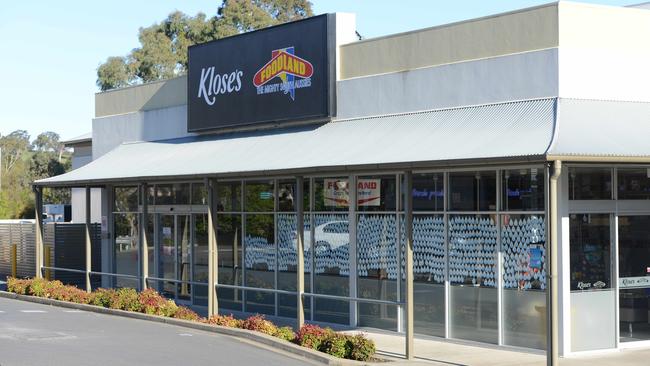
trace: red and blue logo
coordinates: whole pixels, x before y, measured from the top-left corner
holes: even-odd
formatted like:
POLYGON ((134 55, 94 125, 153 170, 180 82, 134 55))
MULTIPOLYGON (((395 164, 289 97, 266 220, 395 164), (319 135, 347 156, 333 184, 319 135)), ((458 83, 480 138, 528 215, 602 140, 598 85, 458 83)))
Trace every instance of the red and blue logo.
POLYGON ((271 60, 269 61, 254 74, 253 83, 257 90, 257 95, 279 92, 290 95, 291 100, 295 100, 295 93, 296 89, 307 87, 311 87, 311 80, 314 70, 313 65, 308 61, 295 55, 295 49, 293 46, 272 51, 271 60), (275 81, 277 76, 281 82, 271 83, 271 81, 275 81))

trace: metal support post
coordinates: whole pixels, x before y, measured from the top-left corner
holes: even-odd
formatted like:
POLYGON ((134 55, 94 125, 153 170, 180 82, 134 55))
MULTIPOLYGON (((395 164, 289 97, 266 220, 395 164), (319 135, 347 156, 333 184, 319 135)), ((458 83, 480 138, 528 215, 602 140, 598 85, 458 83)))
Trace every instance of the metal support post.
POLYGON ((42 278, 43 252, 43 223, 42 218, 43 210, 42 187, 32 187, 35 195, 35 256, 36 272, 35 274, 36 278, 42 278))
POLYGON ((405 316, 405 333, 406 337, 405 348, 406 358, 411 361, 414 357, 414 306, 413 281, 414 277, 413 270, 413 241, 412 224, 413 220, 412 197, 412 171, 405 171, 404 178, 405 185, 404 190, 405 194, 404 201, 405 223, 405 269, 406 273, 405 316))
POLYGON ((86 291, 90 293, 92 290, 91 280, 92 262, 92 253, 91 224, 91 188, 87 186, 85 188, 85 256, 85 268, 86 272, 85 273, 86 291))
POLYGON ((304 308, 303 304, 304 284, 304 206, 303 202, 304 192, 304 182, 303 177, 296 177, 296 194, 294 202, 295 202, 296 218, 296 240, 297 262, 296 275, 297 273, 297 329, 300 329, 304 324, 304 308))
POLYGON ((208 316, 210 316, 218 314, 218 301, 216 289, 216 285, 218 282, 218 269, 217 271, 218 260, 216 230, 216 206, 215 181, 212 179, 206 179, 205 182, 206 189, 208 193, 208 276, 208 316))
POLYGON ((549 207, 550 243, 550 269, 549 273, 550 293, 550 323, 551 327, 550 331, 551 341, 547 348, 547 365, 554 366, 559 365, 559 319, 558 315, 559 309, 558 292, 558 252, 559 248, 558 241, 558 179, 560 178, 562 167, 562 162, 558 160, 554 162, 552 173, 550 177, 549 192, 550 198, 549 207))
POLYGON ((147 282, 149 269, 148 256, 148 239, 147 235, 148 223, 148 185, 144 183, 140 185, 140 192, 142 212, 141 212, 139 241, 140 245, 141 277, 140 289, 145 290, 148 286, 147 282))

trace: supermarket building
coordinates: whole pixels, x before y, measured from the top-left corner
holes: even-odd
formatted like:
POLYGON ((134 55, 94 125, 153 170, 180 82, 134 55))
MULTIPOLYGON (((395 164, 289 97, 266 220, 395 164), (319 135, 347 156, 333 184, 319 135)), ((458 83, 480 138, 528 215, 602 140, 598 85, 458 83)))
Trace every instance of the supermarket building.
MULTIPOLYGON (((90 238, 80 246, 89 260, 85 273, 88 286, 150 287, 204 312, 262 313, 273 316, 534 349, 547 349, 549 329, 557 329, 557 351, 563 355, 650 345, 650 74, 650 12, 642 6, 627 8, 558 2, 517 11, 371 39, 358 40, 353 14, 330 14, 191 47, 188 76, 96 94, 92 134, 68 142, 75 150, 73 172, 35 182, 38 211, 44 188, 73 188, 73 216, 77 222, 101 223, 101 243, 91 252, 90 238)), ((37 258, 38 271, 66 269, 44 266, 42 247, 37 258)))

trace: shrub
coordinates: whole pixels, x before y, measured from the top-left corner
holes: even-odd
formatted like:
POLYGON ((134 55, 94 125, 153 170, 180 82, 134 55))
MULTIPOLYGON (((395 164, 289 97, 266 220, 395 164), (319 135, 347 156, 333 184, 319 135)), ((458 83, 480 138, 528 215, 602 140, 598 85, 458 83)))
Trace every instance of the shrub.
POLYGON ((271 335, 275 335, 277 332, 277 327, 270 321, 265 319, 263 315, 257 314, 246 319, 241 323, 241 328, 249 330, 257 331, 266 334, 271 335))
POLYGON ((91 293, 89 299, 88 303, 93 305, 105 307, 111 307, 116 300, 117 295, 115 289, 109 289, 99 288, 91 293))
POLYGON ((51 298, 52 292, 63 287, 63 283, 57 280, 51 281, 41 278, 36 278, 35 280, 34 278, 29 286, 28 294, 39 297, 51 298))
POLYGON ((12 277, 7 277, 7 290, 14 293, 24 295, 28 294, 28 290, 32 280, 28 279, 19 279, 12 277))
POLYGON ((178 307, 173 300, 168 300, 163 297, 156 291, 152 289, 147 289, 139 293, 139 301, 142 307, 142 311, 145 313, 155 315, 170 317, 174 316, 174 315, 178 309, 178 307))
POLYGON ((324 328, 314 325, 307 324, 300 328, 297 335, 296 339, 296 343, 302 346, 317 350, 318 350, 320 345, 333 331, 329 328, 324 328))
POLYGON ((142 305, 141 305, 139 296, 136 290, 131 288, 119 288, 114 294, 112 298, 112 303, 108 306, 114 309, 119 309, 128 311, 139 312, 142 310, 142 305))
POLYGON ((237 328, 241 328, 242 321, 238 319, 234 318, 232 314, 228 315, 222 315, 216 314, 202 321, 205 322, 204 323, 221 326, 237 328))
POLYGON ((331 332, 328 336, 324 338, 318 347, 319 352, 320 351, 336 357, 343 358, 348 354, 348 336, 344 334, 339 333, 331 332))
POLYGON ((63 286, 59 287, 56 287, 50 290, 50 297, 57 300, 70 302, 83 304, 87 304, 90 300, 90 294, 85 291, 73 286, 63 286))
POLYGON ((180 319, 192 321, 197 321, 201 320, 201 318, 197 313, 186 307, 180 306, 174 314, 173 317, 177 319, 180 319))
POLYGON ((362 334, 358 334, 353 336, 348 336, 348 342, 347 349, 348 347, 348 352, 345 357, 349 359, 361 361, 366 361, 372 357, 376 353, 376 348, 374 342, 362 334))
POLYGON ((286 327, 279 327, 274 335, 276 337, 291 342, 295 340, 296 336, 296 335, 292 328, 288 326, 284 326, 286 327))

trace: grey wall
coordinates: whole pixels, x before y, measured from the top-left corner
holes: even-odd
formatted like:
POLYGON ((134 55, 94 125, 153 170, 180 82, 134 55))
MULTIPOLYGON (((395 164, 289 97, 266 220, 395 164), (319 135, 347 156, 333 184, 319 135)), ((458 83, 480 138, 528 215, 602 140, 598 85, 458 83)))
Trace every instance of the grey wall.
POLYGON ((556 48, 551 49, 425 68, 402 72, 343 80, 338 83, 338 119, 414 111, 516 100, 558 96, 558 53, 556 48))
POLYGON ((97 118, 93 119, 93 160, 98 158, 124 142, 143 141, 149 141, 182 137, 192 135, 186 131, 187 111, 186 105, 158 109, 97 118))

